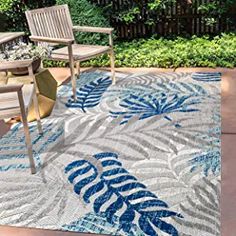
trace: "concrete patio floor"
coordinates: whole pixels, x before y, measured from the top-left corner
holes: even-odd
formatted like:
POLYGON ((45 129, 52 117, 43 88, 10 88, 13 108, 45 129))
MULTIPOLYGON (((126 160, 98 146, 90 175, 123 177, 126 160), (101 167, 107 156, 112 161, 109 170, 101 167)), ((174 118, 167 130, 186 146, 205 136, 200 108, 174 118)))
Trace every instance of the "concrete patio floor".
MULTIPOLYGON (((235 172, 236 164, 236 69, 226 69, 218 68, 214 69, 202 68, 178 68, 175 72, 189 72, 202 71, 209 72, 209 71, 222 73, 222 98, 221 102, 222 106, 221 112, 222 116, 222 185, 221 208, 221 221, 222 227, 221 236, 236 236, 236 170, 235 172)), ((14 227, 0 226, 0 236, 69 236, 82 235, 87 236, 92 234, 84 234, 64 232, 44 230, 30 229, 18 228, 14 227)), ((172 69, 142 68, 121 68, 115 70, 118 72, 132 73, 143 72, 155 73, 156 72, 166 72, 175 71, 172 69)), ((68 79, 69 73, 68 69, 51 69, 52 73, 58 81, 64 81, 68 79)), ((0 122, 0 136, 7 131, 9 127, 0 122)))

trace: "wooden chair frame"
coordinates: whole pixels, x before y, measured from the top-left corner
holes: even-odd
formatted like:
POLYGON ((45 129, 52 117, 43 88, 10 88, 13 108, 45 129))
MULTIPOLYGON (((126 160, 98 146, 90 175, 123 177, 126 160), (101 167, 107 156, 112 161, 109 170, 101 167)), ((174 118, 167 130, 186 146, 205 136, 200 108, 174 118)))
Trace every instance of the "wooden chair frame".
MULTIPOLYGON (((22 92, 23 84, 15 84, 13 85, 1 85, 0 88, 0 94, 5 93, 9 93, 16 92, 18 96, 20 111, 20 115, 18 112, 14 113, 10 112, 3 115, 5 116, 0 116, 1 119, 11 118, 13 114, 15 116, 21 115, 25 136, 25 140, 30 163, 31 173, 34 174, 36 173, 36 169, 34 160, 33 156, 33 152, 31 139, 28 125, 27 118, 28 111, 25 106, 22 92)), ((23 61, 3 62, 1 62, 0 67, 0 69, 8 71, 8 70, 18 68, 23 68, 27 67, 28 69, 29 74, 33 79, 34 84, 33 89, 33 97, 32 97, 34 105, 36 118, 37 120, 37 125, 39 133, 40 134, 44 133, 43 132, 41 124, 40 116, 37 97, 36 92, 36 82, 32 67, 32 60, 27 60, 23 61)))
POLYGON ((35 42, 45 42, 51 44, 57 44, 67 46, 68 50, 68 54, 65 54, 65 58, 60 57, 52 59, 57 60, 63 60, 69 62, 70 68, 72 87, 74 100, 76 100, 76 88, 75 67, 78 78, 80 74, 80 62, 90 59, 99 55, 107 53, 110 57, 112 80, 113 84, 115 84, 115 60, 112 34, 114 29, 112 28, 91 27, 83 26, 73 26, 68 6, 66 5, 60 5, 51 7, 38 9, 34 10, 26 11, 26 16, 31 34, 30 39, 35 42), (109 35, 109 48, 105 51, 84 57, 81 59, 74 59, 73 48, 73 44, 75 43, 74 32, 82 32, 101 33, 109 35))

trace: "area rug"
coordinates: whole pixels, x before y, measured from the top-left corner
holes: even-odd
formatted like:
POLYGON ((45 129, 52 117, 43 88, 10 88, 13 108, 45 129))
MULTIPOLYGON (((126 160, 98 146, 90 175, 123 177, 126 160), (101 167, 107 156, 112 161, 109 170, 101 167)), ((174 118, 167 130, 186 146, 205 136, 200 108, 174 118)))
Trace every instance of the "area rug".
POLYGON ((34 149, 34 155, 37 166, 37 174, 31 176, 29 168, 28 158, 25 154, 24 137, 21 123, 16 125, 0 140, 0 224, 16 226, 113 235, 144 236, 166 235, 199 236, 220 236, 220 213, 219 209, 221 152, 220 147, 221 120, 220 115, 220 73, 197 73, 117 74, 117 85, 112 85, 109 73, 97 71, 83 73, 77 83, 77 94, 78 98, 75 103, 71 97, 71 88, 69 84, 61 87, 53 114, 49 118, 43 119, 44 135, 38 136, 35 122, 30 124, 30 128, 34 149))

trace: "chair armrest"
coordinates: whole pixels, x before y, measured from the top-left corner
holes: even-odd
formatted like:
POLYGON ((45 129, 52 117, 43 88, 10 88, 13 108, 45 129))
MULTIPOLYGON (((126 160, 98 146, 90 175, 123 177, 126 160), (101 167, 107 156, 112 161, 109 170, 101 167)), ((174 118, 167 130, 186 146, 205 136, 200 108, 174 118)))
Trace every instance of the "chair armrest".
POLYGON ((14 92, 18 92, 22 89, 23 85, 24 84, 16 84, 12 85, 1 85, 0 88, 0 93, 7 93, 14 92))
POLYGON ((75 31, 84 32, 99 33, 110 34, 114 31, 114 28, 110 28, 96 27, 80 26, 73 26, 73 30, 75 31))
POLYGON ((29 36, 30 40, 40 42, 54 43, 66 45, 70 45, 74 43, 74 39, 70 39, 54 38, 45 37, 37 36, 30 36, 30 38, 29 36))

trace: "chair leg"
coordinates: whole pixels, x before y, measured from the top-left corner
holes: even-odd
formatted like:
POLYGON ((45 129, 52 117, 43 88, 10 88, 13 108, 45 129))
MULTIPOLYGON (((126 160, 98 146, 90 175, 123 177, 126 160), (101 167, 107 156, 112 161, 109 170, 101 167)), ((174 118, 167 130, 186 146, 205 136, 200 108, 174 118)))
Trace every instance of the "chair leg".
POLYGON ((71 75, 72 89, 74 101, 76 101, 76 79, 75 75, 74 60, 73 56, 72 45, 70 45, 68 46, 69 58, 70 69, 71 75))
POLYGON ((43 61, 42 59, 40 63, 40 68, 43 69, 44 68, 43 61))
POLYGON ((27 119, 25 111, 23 112, 22 113, 22 120, 24 128, 25 138, 27 150, 29 158, 30 166, 32 175, 36 173, 36 169, 35 164, 33 157, 32 143, 31 141, 29 129, 27 121, 27 119))
POLYGON ((32 65, 31 64, 28 68, 29 75, 33 77, 34 86, 33 91, 33 98, 35 113, 36 118, 37 122, 37 126, 38 128, 39 134, 42 134, 43 132, 41 124, 39 109, 37 96, 36 92, 37 92, 36 90, 37 82, 34 74, 33 71, 32 65))
POLYGON ((38 101, 35 89, 34 90, 33 98, 35 113, 37 121, 37 126, 39 134, 43 134, 43 132, 41 123, 40 114, 39 110, 38 101))
POLYGON ((8 70, 3 71, 6 73, 6 76, 8 80, 8 70))
POLYGON ((36 172, 35 161, 34 163, 33 154, 32 145, 31 141, 30 134, 28 126, 27 121, 24 121, 22 116, 22 118, 24 127, 24 129, 26 141, 27 150, 29 158, 30 166, 32 175, 33 174, 37 173, 36 172))
POLYGON ((71 76, 72 88, 73 96, 75 102, 77 97, 76 94, 76 81, 75 70, 74 65, 70 65, 71 76))
POLYGON ((79 79, 80 75, 80 61, 79 61, 77 62, 76 63, 76 69, 77 79, 79 79))
POLYGON ((36 173, 36 169, 33 157, 32 143, 31 141, 29 129, 27 119, 25 107, 23 97, 22 90, 21 90, 17 92, 20 105, 20 107, 22 119, 24 130, 25 136, 25 140, 30 163, 31 173, 34 174, 36 173))
POLYGON ((115 71, 115 59, 114 52, 112 49, 110 53, 109 52, 110 60, 111 68, 112 80, 112 84, 115 85, 116 84, 115 71))
POLYGON ((22 117, 24 128, 26 142, 27 150, 29 158, 30 166, 32 175, 36 173, 36 169, 33 157, 32 143, 31 142, 30 134, 27 122, 27 120, 24 120, 23 117, 22 117))

